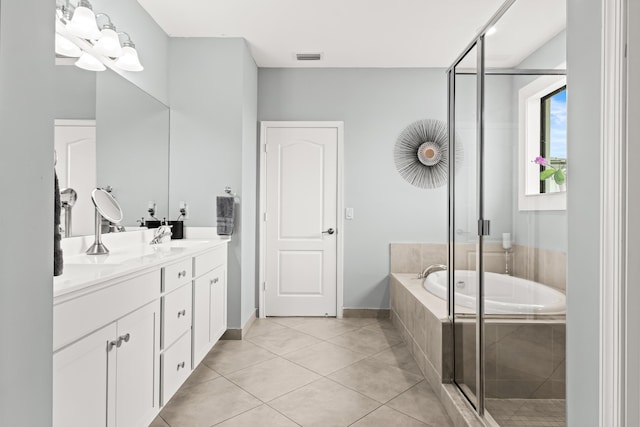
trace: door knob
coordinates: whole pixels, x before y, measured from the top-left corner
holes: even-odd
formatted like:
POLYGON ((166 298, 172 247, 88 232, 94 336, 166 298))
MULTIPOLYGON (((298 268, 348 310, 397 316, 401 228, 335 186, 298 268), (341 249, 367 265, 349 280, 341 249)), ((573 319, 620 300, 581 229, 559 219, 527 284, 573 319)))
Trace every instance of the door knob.
POLYGON ((327 234, 332 235, 336 232, 335 231, 333 228, 329 228, 328 230, 322 232, 322 234, 327 234))

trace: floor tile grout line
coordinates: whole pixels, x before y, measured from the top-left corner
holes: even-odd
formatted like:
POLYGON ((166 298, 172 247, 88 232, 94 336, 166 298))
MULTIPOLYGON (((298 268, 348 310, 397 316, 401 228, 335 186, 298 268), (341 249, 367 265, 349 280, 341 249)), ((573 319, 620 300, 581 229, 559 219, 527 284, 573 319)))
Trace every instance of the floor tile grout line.
MULTIPOLYGON (((217 371, 215 372, 218 372, 220 376, 227 377, 225 376, 239 371, 247 368, 252 367, 264 362, 265 362, 281 356, 270 352, 274 357, 256 362, 236 370, 231 371, 225 374, 223 374, 217 371)), ((211 368, 207 365, 205 365, 211 369, 214 369, 212 368, 211 368)))
POLYGON ((380 404, 380 405, 356 420, 352 423, 349 424, 345 427, 353 426, 353 425, 369 415, 381 408, 385 404, 380 404))
POLYGON ((230 420, 257 408, 263 405, 264 403, 258 399, 260 403, 260 404, 256 406, 243 411, 242 412, 225 419, 218 422, 210 426, 211 427, 213 427, 230 420))
MULTIPOLYGON (((225 377, 227 380, 247 393, 259 400, 261 403, 266 404, 287 395, 319 380, 323 378, 323 376, 312 371, 307 368, 304 368, 315 374, 320 376, 320 378, 317 378, 308 383, 302 385, 293 389, 288 392, 271 399, 269 401, 265 401, 260 398, 244 388, 240 385, 235 382, 231 379, 225 377)), ((278 358, 288 361, 279 355, 278 358)), ((274 359, 270 359, 270 361, 274 359)), ((289 362, 292 363, 294 362, 289 362)))
POLYGON ((334 379, 327 376, 326 378, 335 382, 338 384, 351 390, 357 392, 370 399, 378 403, 381 403, 381 405, 385 405, 392 400, 396 398, 407 391, 412 388, 416 385, 423 381, 424 380, 421 380, 414 384, 410 386, 406 389, 400 392, 384 402, 381 402, 375 398, 368 396, 362 392, 353 388, 334 379))
POLYGON ((286 418, 288 419, 298 426, 302 426, 302 425, 287 415, 276 408, 272 406, 268 403, 264 403, 264 405, 265 405, 282 415, 286 418))

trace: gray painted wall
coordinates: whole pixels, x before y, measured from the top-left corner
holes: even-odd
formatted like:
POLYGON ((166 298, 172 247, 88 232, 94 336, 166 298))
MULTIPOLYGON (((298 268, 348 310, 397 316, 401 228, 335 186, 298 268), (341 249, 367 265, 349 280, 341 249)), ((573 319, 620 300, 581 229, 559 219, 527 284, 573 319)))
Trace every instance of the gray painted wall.
POLYGON ((96 103, 96 79, 97 73, 84 70, 72 65, 55 65, 55 119, 67 119, 90 120, 95 119, 96 103))
POLYGON ((157 205, 156 215, 157 219, 176 219, 179 213, 177 204, 169 209, 168 202, 169 162, 169 108, 115 72, 105 71, 97 75, 97 83, 94 91, 97 95, 96 116, 96 159, 97 185, 101 187, 112 186, 114 194, 122 208, 124 217, 121 223, 126 226, 137 226, 136 220, 148 217, 147 210, 149 201, 155 201, 157 205))
POLYGON ((250 84, 256 65, 247 58, 247 46, 242 38, 172 38, 170 44, 171 151, 170 156, 170 206, 177 206, 179 201, 186 201, 189 206, 189 226, 216 226, 216 196, 223 195, 225 186, 230 186, 240 197, 239 225, 229 246, 228 271, 228 326, 235 329, 243 325, 243 298, 247 306, 255 306, 255 248, 255 204, 255 155, 250 148, 255 149, 255 121, 251 132, 251 122, 255 116, 252 98, 256 88, 250 84))
POLYGON ((568 255, 567 330, 567 401, 569 426, 597 426, 599 414, 599 302, 599 270, 600 185, 599 162, 596 155, 600 152, 601 112, 600 104, 601 68, 601 38, 602 0, 568 0, 567 45, 567 84, 570 89, 570 105, 568 111, 568 150, 571 161, 571 188, 568 192, 568 255))
POLYGON ((52 421, 52 308, 54 171, 53 160, 54 80, 54 50, 53 43, 55 3, 47 0, 1 0, 0 5, 0 119, 0 133, 2 152, 0 159, 0 192, 16 209, 2 209, 0 219, 4 225, 0 250, 0 340, 2 347, 0 354, 0 426, 50 426, 52 421), (28 16, 28 26, 23 19, 28 16))
POLYGON ((119 70, 120 74, 165 104, 169 105, 168 85, 168 71, 169 37, 157 24, 138 2, 133 0, 92 0, 93 9, 97 13, 105 13, 109 15, 119 31, 128 32, 136 46, 140 60, 145 69, 141 72, 130 72, 119 70))
POLYGON ((405 182, 396 171, 393 160, 393 148, 397 137, 404 128, 415 120, 426 118, 446 120, 446 78, 444 70, 406 69, 260 69, 258 89, 258 120, 344 121, 345 151, 345 207, 354 207, 354 220, 345 222, 344 238, 345 242, 344 307, 377 308, 388 308, 389 242, 445 242, 447 187, 431 190, 418 189, 405 182))
POLYGON ((258 202, 257 179, 258 164, 257 115, 258 81, 258 69, 245 42, 242 54, 243 60, 243 107, 242 124, 243 128, 242 135, 242 193, 244 203, 241 203, 242 251, 242 290, 241 325, 245 325, 247 321, 256 310, 257 274, 257 253, 256 249, 257 243, 257 210, 258 202))

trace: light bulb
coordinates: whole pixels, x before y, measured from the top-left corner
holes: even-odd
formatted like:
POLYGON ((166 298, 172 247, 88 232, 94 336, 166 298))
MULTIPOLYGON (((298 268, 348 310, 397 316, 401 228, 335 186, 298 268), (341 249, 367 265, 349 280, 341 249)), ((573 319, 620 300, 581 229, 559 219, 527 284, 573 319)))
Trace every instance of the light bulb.
POLYGON ((98 52, 103 55, 114 58, 119 57, 123 54, 123 51, 118 37, 116 33, 113 29, 107 28, 103 28, 101 32, 101 36, 95 46, 98 52))
POLYGON ((115 63, 116 66, 124 70, 138 72, 136 71, 141 71, 145 68, 141 64, 139 60, 137 52, 135 48, 130 46, 126 46, 122 48, 122 54, 115 63))
POLYGON ((68 57, 80 57, 82 50, 65 37, 57 33, 55 35, 55 52, 60 55, 68 57))
POLYGON ((72 34, 80 38, 94 40, 99 38, 101 34, 97 26, 95 14, 93 12, 90 8, 83 6, 78 6, 74 11, 72 19, 66 26, 67 30, 72 34))
POLYGON ((75 63, 76 66, 82 69, 93 71, 103 71, 106 69, 105 65, 93 56, 87 52, 83 52, 80 57, 75 63))

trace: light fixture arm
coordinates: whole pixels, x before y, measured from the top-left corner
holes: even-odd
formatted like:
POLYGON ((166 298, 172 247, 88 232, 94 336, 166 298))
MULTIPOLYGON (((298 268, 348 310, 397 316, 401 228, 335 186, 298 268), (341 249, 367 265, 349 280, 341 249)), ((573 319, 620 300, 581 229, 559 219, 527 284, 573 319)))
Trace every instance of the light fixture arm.
POLYGON ((115 31, 116 31, 116 28, 111 19, 110 16, 105 13, 99 13, 97 14, 96 15, 96 21, 100 29, 109 29, 115 31), (101 25, 99 24, 100 20, 101 16, 102 17, 106 18, 107 22, 105 24, 101 25))
POLYGON ((118 37, 120 38, 121 34, 122 35, 126 36, 126 40, 122 42, 122 46, 125 47, 130 47, 135 48, 135 45, 131 39, 130 35, 128 33, 124 32, 120 31, 122 32, 117 32, 118 37))

